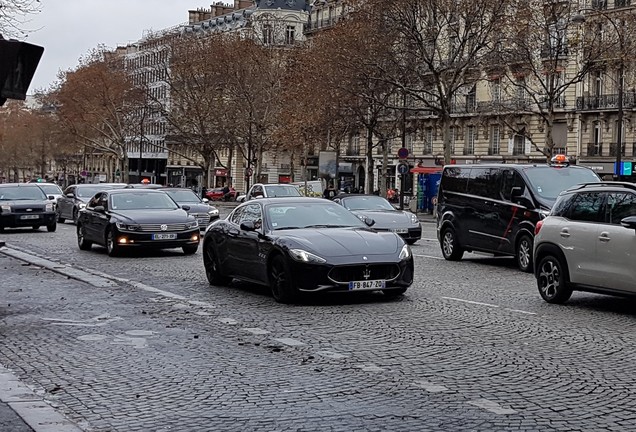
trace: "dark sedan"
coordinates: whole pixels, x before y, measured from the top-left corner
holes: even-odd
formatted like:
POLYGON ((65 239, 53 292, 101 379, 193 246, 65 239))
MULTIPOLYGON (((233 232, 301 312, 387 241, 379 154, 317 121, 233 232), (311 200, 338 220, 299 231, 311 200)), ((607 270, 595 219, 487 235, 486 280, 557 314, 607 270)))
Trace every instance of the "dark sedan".
POLYGON ((39 229, 42 225, 46 225, 48 232, 54 232, 57 228, 54 207, 53 196, 47 196, 39 186, 35 183, 10 183, 6 184, 0 184, 0 233, 6 228, 25 227, 31 227, 35 230, 39 229))
POLYGON ((420 239, 422 230, 420 223, 416 215, 408 211, 397 210, 388 200, 380 196, 374 195, 352 194, 340 194, 335 197, 333 201, 340 204, 362 219, 366 217, 372 219, 376 222, 373 227, 377 231, 391 231, 396 233, 403 237, 408 244, 412 245, 420 239))
POLYGON ((58 223, 64 223, 68 218, 76 224, 80 210, 84 208, 89 200, 97 193, 104 190, 116 188, 122 188, 127 185, 124 183, 102 183, 98 184, 76 184, 68 186, 64 191, 64 195, 57 200, 56 210, 58 223))
POLYGON ((98 192, 79 214, 77 225, 77 237, 79 249, 90 250, 93 243, 105 246, 110 257, 118 255, 123 248, 140 247, 157 249, 182 248, 185 254, 195 254, 200 240, 198 223, 195 218, 187 213, 188 206, 180 207, 169 195, 161 191, 145 189, 114 189, 98 192))
POLYGON ((205 230, 208 225, 219 218, 219 210, 213 206, 209 205, 207 198, 202 199, 189 188, 162 188, 161 190, 171 196, 174 201, 181 206, 188 206, 189 208, 188 213, 195 217, 199 224, 201 230, 205 230))
POLYGON ((235 278, 269 286, 275 300, 285 303, 293 302, 299 294, 326 291, 370 291, 381 290, 388 298, 403 294, 413 282, 413 260, 411 250, 401 237, 391 232, 378 232, 369 228, 374 222, 369 219, 364 222, 338 204, 319 198, 294 197, 290 198, 264 198, 240 204, 226 219, 217 221, 209 226, 204 237, 203 258, 208 281, 213 285, 225 285, 235 278))

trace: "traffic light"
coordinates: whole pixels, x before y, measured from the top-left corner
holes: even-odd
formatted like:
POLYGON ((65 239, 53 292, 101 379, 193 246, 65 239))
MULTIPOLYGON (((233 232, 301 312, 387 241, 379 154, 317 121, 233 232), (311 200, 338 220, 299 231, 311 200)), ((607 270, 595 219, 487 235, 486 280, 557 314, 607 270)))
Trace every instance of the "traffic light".
POLYGON ((7 40, 0 36, 0 107, 8 99, 18 99, 22 100, 26 99, 26 95, 30 84, 44 50, 43 47, 11 39, 7 40))

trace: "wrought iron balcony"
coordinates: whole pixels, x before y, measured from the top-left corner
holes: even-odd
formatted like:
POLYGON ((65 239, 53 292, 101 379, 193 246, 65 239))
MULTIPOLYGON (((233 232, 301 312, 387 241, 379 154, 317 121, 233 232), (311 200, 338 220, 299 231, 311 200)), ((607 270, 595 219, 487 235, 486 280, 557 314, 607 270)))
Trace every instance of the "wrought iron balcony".
MULTIPOLYGON (((554 100, 553 105, 554 108, 566 108, 567 106, 566 100, 565 96, 561 95, 554 100)), ((542 102, 538 105, 542 108, 548 108, 549 104, 550 103, 546 100, 542 102)))
MULTIPOLYGON (((610 146, 610 152, 609 156, 611 156, 616 157, 617 151, 617 147, 618 147, 617 143, 611 143, 610 146)), ((622 147, 622 153, 621 151, 622 156, 625 156, 625 143, 622 143, 621 149, 622 147)))
POLYGON ((615 9, 616 8, 626 7, 631 5, 631 0, 615 0, 614 5, 615 9))
MULTIPOLYGON (((608 94, 610 95, 587 96, 577 97, 577 109, 582 110, 619 109, 618 94, 608 94)), ((623 95, 623 108, 634 108, 636 98, 634 92, 625 92, 623 95)))
POLYGON ((601 143, 596 143, 592 142, 587 144, 587 156, 603 156, 603 144, 601 143))
POLYGON ((501 147, 497 146, 490 145, 488 149, 488 155, 499 155, 500 153, 500 148, 501 147))

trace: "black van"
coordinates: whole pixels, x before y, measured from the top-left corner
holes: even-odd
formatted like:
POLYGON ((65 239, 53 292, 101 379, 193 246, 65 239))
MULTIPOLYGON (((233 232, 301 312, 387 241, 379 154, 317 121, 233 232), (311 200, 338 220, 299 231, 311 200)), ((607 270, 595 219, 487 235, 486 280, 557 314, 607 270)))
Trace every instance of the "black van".
POLYGON ((535 223, 547 215, 560 192, 577 184, 601 181, 598 175, 589 168, 560 163, 556 164, 496 164, 448 165, 444 167, 438 193, 436 211, 438 238, 444 258, 448 260, 460 260, 465 252, 479 251, 515 257, 521 271, 531 272, 533 268, 532 254, 535 223))

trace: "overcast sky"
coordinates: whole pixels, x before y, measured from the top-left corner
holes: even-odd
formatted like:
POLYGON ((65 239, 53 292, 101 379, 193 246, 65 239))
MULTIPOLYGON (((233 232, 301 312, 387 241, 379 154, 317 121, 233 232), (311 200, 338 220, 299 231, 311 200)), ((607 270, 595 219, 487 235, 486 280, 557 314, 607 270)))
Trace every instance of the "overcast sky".
POLYGON ((78 66, 78 59, 100 44, 113 48, 136 41, 142 37, 145 30, 159 30, 188 21, 188 10, 207 7, 217 0, 41 0, 41 12, 31 17, 29 22, 21 26, 32 31, 22 40, 45 47, 45 51, 34 76, 29 91, 30 95, 37 89, 46 89, 54 82, 58 71, 70 69, 78 66))

